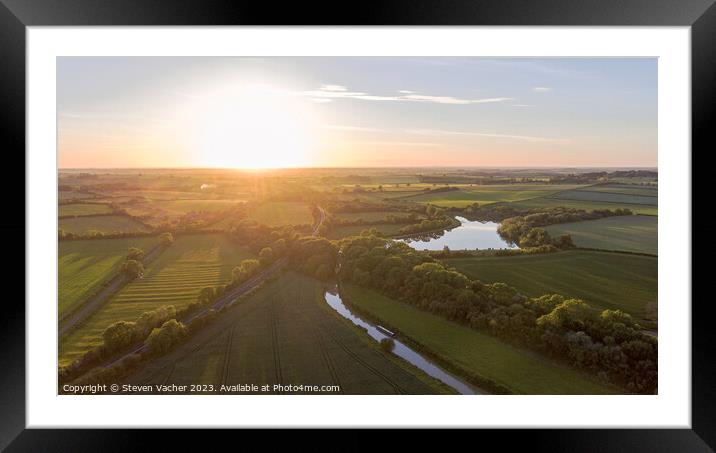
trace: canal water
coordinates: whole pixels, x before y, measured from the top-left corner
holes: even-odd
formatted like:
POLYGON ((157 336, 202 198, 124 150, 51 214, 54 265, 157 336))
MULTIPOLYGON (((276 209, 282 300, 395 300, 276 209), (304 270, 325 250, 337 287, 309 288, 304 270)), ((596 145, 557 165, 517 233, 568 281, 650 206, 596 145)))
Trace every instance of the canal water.
POLYGON ((451 250, 465 250, 508 249, 513 249, 518 247, 514 245, 511 245, 501 238, 497 231, 500 223, 488 222, 471 221, 459 216, 454 217, 461 223, 461 225, 445 232, 434 234, 429 234, 408 239, 403 239, 408 245, 417 250, 443 250, 446 245, 451 250))
MULTIPOLYGON (((462 394, 485 394, 485 393, 460 380, 424 357, 400 341, 394 339, 395 346, 393 350, 394 354, 402 358, 431 376, 441 381, 462 394)), ((341 315, 357 325, 367 330, 368 335, 378 342, 383 339, 390 337, 377 329, 375 325, 361 318, 353 313, 343 302, 340 296, 335 290, 325 292, 325 299, 329 306, 341 315)))

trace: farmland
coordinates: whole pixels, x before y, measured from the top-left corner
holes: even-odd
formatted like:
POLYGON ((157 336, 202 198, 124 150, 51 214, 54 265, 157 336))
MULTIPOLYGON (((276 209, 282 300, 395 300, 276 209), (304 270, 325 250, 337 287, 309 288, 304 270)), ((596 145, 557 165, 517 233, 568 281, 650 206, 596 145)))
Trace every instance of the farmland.
POLYGON ((604 209, 613 210, 618 208, 629 209, 635 214, 652 215, 658 215, 658 207, 654 205, 619 203, 599 201, 577 200, 549 197, 542 197, 508 203, 509 205, 519 209, 550 208, 555 207, 564 207, 588 210, 604 209))
POLYGON ((653 216, 620 216, 588 221, 551 225, 545 228, 553 237, 568 233, 578 247, 595 248, 610 250, 618 250, 656 254, 658 250, 658 218, 653 216))
POLYGON ((609 203, 627 205, 640 205, 657 206, 658 202, 658 197, 651 195, 638 195, 623 193, 586 190, 571 190, 553 194, 550 198, 564 200, 573 200, 603 203, 609 203))
POLYGON ((227 283, 232 269, 250 255, 222 235, 211 235, 193 235, 181 236, 154 261, 147 268, 143 278, 134 281, 127 285, 113 297, 99 310, 90 317, 82 327, 70 333, 60 343, 60 363, 65 363, 88 348, 100 343, 102 330, 115 321, 132 321, 145 312, 163 305, 174 305, 178 310, 195 301, 202 287, 227 283))
POLYGON ((82 234, 86 234, 92 231, 96 231, 104 233, 123 232, 144 232, 149 231, 149 228, 129 217, 118 215, 108 215, 104 216, 90 216, 69 218, 59 219, 59 229, 69 233, 82 234))
POLYGON ((67 204, 59 206, 59 217, 68 216, 82 216, 93 215, 110 214, 112 211, 108 205, 95 203, 80 203, 76 204, 67 204))
POLYGON ((387 325, 453 364, 483 378, 504 386, 516 393, 527 394, 600 394, 618 393, 616 389, 593 380, 587 375, 546 359, 537 357, 533 353, 513 347, 489 335, 457 324, 403 303, 392 300, 377 293, 354 285, 347 285, 342 289, 352 304, 365 311, 387 325))
POLYGON ((444 262, 472 278, 478 279, 486 283, 502 282, 515 287, 527 296, 535 297, 550 293, 557 293, 572 298, 578 298, 603 309, 620 309, 640 318, 645 316, 645 308, 648 303, 657 300, 657 259, 652 257, 603 252, 573 250, 548 254, 514 256, 510 257, 480 257, 449 259, 444 262))
POLYGON ((153 247, 157 242, 155 238, 140 238, 109 239, 100 241, 91 240, 77 241, 64 241, 59 244, 58 279, 59 283, 58 288, 58 310, 60 319, 86 297, 96 290, 102 283, 117 273, 130 247, 139 247, 146 251, 153 247))
POLYGON ((92 198, 94 195, 81 192, 69 190, 62 190, 58 192, 58 199, 61 201, 79 200, 83 199, 92 198))
POLYGON ((153 225, 172 222, 190 213, 197 213, 201 212, 214 213, 230 210, 238 204, 238 200, 220 200, 181 199, 177 200, 159 200, 137 203, 131 203, 123 206, 130 215, 146 218, 147 222, 153 225))
POLYGON ((443 207, 454 207, 461 208, 476 203, 483 205, 499 202, 511 202, 552 195, 558 192, 573 189, 580 186, 571 185, 516 184, 512 185, 463 186, 456 190, 424 194, 408 197, 411 202, 428 203, 443 207))
MULTIPOLYGON (((456 177, 446 170, 372 169, 297 169, 241 173, 228 170, 164 170, 147 171, 113 170, 106 173, 61 173, 61 184, 89 198, 58 206, 60 234, 58 313, 63 317, 58 356, 63 375, 74 360, 92 349, 97 361, 76 376, 86 378, 96 366, 112 369, 120 362, 127 383, 206 384, 274 383, 339 384, 344 394, 449 393, 454 391, 386 350, 360 329, 336 313, 324 300, 324 289, 334 286, 340 271, 337 241, 373 228, 386 237, 397 237, 402 227, 420 237, 422 242, 441 241, 433 259, 483 282, 503 282, 528 297, 557 293, 582 300, 599 309, 619 308, 635 316, 645 326, 656 329, 657 258, 626 253, 573 250, 503 257, 496 224, 475 219, 445 232, 441 228, 457 216, 471 216, 459 209, 473 204, 521 208, 569 206, 584 210, 625 208, 657 214, 655 185, 607 184, 570 174, 561 184, 562 173, 518 171, 468 176, 461 169, 456 177), (106 349, 101 333, 116 321, 135 321, 141 314, 167 304, 181 309, 196 301, 202 288, 228 283, 232 269, 248 258, 259 258, 257 272, 267 272, 249 283, 249 289, 270 276, 274 279, 230 309, 217 312, 213 321, 195 327, 191 315, 178 317, 192 333, 167 349, 126 366, 119 358, 146 339, 133 337, 130 349, 106 349), (172 233, 175 242, 144 261, 144 272, 102 285, 118 273, 131 246, 151 250, 163 232, 172 233), (312 240, 305 226, 315 224, 312 205, 329 214, 316 229, 312 240), (120 239, 102 238, 94 232, 137 235, 120 239)), ((408 275, 402 285, 418 285, 425 276, 408 263, 427 252, 384 261, 382 254, 396 251, 374 246, 353 248, 353 253, 371 255, 354 262, 366 267, 344 279, 347 289, 339 296, 389 328, 461 382, 472 381, 479 391, 543 394, 626 393, 620 377, 588 377, 565 356, 529 346, 520 335, 524 332, 538 332, 533 311, 525 330, 509 330, 512 337, 499 336, 487 322, 497 318, 502 329, 513 329, 512 306, 505 313, 493 295, 465 293, 479 307, 482 324, 444 314, 468 312, 449 306, 460 299, 446 292, 421 310, 368 289, 395 276, 408 275)), ((656 254, 657 216, 618 216, 544 226, 553 238, 568 233, 577 247, 656 254)), ((431 291, 449 291, 438 283, 431 291)))
POLYGON ((293 273, 289 273, 268 284, 257 293, 230 310, 218 321, 169 354, 142 367, 127 378, 127 382, 139 384, 193 384, 199 382, 216 386, 239 384, 284 384, 339 385, 342 394, 427 394, 445 391, 425 376, 417 377, 402 364, 382 353, 360 330, 356 329, 330 311, 323 298, 323 286, 315 280, 293 273))
POLYGON ((297 225, 311 225, 314 221, 312 214, 307 203, 297 202, 267 202, 254 207, 249 214, 249 218, 253 219, 262 224, 270 226, 297 225))

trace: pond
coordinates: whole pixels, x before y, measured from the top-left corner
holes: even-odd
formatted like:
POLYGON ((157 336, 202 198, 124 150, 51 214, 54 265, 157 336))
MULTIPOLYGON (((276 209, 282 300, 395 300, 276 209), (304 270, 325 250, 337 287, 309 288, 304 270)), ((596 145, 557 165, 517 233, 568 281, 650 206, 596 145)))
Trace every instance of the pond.
MULTIPOLYGON (((415 366, 434 378, 439 380, 451 387, 462 394, 483 394, 485 393, 460 380, 427 359, 403 343, 394 338, 394 346, 393 353, 415 366)), ((339 294, 335 290, 325 292, 325 299, 329 306, 341 315, 348 319, 356 325, 365 329, 370 337, 379 342, 385 338, 390 337, 377 328, 377 326, 369 322, 354 314, 343 302, 339 294)))
POLYGON ((455 216, 461 225, 445 232, 424 235, 406 239, 401 239, 411 247, 417 250, 443 250, 446 245, 450 250, 501 249, 514 249, 518 246, 511 245, 501 238, 497 231, 500 223, 488 222, 471 221, 459 216, 455 216))

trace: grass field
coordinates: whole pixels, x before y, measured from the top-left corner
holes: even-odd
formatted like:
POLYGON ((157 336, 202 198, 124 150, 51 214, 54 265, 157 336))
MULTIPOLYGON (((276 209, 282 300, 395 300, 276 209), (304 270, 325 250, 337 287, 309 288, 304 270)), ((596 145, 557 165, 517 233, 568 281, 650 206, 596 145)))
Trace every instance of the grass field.
POLYGON ((217 321, 168 354, 145 365, 127 378, 126 382, 140 384, 211 384, 215 386, 241 384, 288 384, 339 385, 344 394, 390 394, 397 393, 420 394, 439 393, 439 388, 423 377, 419 378, 379 351, 374 343, 365 334, 331 312, 325 301, 322 285, 315 280, 293 273, 288 273, 269 283, 255 294, 223 314, 217 321))
POLYGON ((389 299, 373 291, 353 285, 345 285, 344 291, 352 303, 401 333, 423 345, 434 353, 455 364, 471 372, 505 386, 520 394, 599 394, 618 393, 618 389, 596 382, 586 375, 531 352, 516 348, 501 341, 492 336, 457 324, 440 317, 400 302, 389 299))
POLYGON ((637 214, 650 215, 658 215, 658 207, 654 205, 644 205, 620 203, 614 203, 593 201, 561 199, 551 197, 543 198, 537 198, 509 203, 509 205, 519 209, 546 208, 559 207, 566 207, 578 209, 583 209, 589 211, 597 209, 608 209, 613 210, 617 208, 626 208, 637 214))
POLYGON ((534 297, 549 293, 558 293, 568 297, 581 299, 598 308, 620 309, 640 318, 645 317, 645 307, 648 302, 657 300, 658 287, 657 283, 658 259, 653 257, 603 252, 573 250, 556 253, 507 257, 480 257, 449 259, 443 261, 472 278, 481 280, 486 283, 503 282, 516 288, 525 295, 534 297))
POLYGON ((91 194, 70 190, 68 191, 61 190, 63 191, 58 191, 58 199, 62 201, 71 200, 77 200, 91 198, 94 196, 91 194))
POLYGON ((356 225, 335 227, 330 230, 326 236, 329 239, 341 239, 350 236, 359 235, 364 230, 375 228, 386 236, 397 235, 400 229, 406 225, 403 224, 378 224, 374 225, 356 225))
POLYGON ((121 232, 145 232, 150 230, 146 226, 128 217, 117 215, 109 215, 105 216, 97 216, 69 218, 59 220, 59 228, 71 233, 82 234, 92 231, 99 231, 104 233, 121 232))
POLYGON ((74 204, 60 205, 58 216, 81 216, 101 214, 111 214, 112 210, 108 205, 95 203, 84 203, 80 204, 74 204))
POLYGON ((60 365, 66 363, 79 354, 100 343, 100 337, 103 330, 112 323, 120 320, 133 321, 144 312, 165 305, 174 305, 179 309, 196 300, 199 292, 203 287, 221 284, 228 282, 231 270, 244 259, 251 257, 248 253, 222 235, 205 234, 181 236, 154 261, 148 266, 142 279, 138 279, 128 284, 87 320, 84 325, 68 334, 60 343, 60 365))
POLYGON ((654 195, 639 195, 623 193, 601 191, 583 190, 572 190, 555 194, 549 197, 551 198, 569 200, 576 200, 594 202, 620 204, 630 204, 656 206, 658 205, 658 197, 654 195))
POLYGON ((148 223, 155 225, 176 220, 180 217, 191 212, 216 212, 227 211, 236 206, 240 201, 231 199, 233 200, 162 200, 128 204, 123 206, 129 214, 137 216, 149 216, 148 223))
POLYGON ((59 241, 58 260, 58 308, 59 318, 72 309, 80 302, 94 292, 104 282, 116 274, 130 247, 139 247, 146 251, 152 248, 157 242, 156 238, 147 237, 129 238, 98 240, 72 241, 59 241))
POLYGON ((595 220, 561 224, 551 225, 545 228, 553 237, 563 234, 570 234, 575 244, 580 247, 595 248, 610 250, 618 250, 658 254, 658 218, 654 216, 635 216, 625 216, 611 217, 595 220))
POLYGON ((654 197, 658 196, 658 188, 650 186, 642 186, 626 184, 609 184, 605 185, 596 185, 587 187, 581 190, 610 193, 616 193, 628 195, 637 195, 654 197))
POLYGON ((315 222, 308 204, 301 202, 266 202, 257 206, 249 213, 249 217, 260 223, 270 226, 297 225, 310 225, 315 222))
POLYGON ((455 207, 460 208, 475 203, 485 205, 500 202, 511 202, 552 195, 558 192, 570 190, 581 186, 573 185, 542 185, 515 184, 507 185, 462 186, 459 190, 412 196, 406 199, 415 202, 428 203, 443 207, 455 207))

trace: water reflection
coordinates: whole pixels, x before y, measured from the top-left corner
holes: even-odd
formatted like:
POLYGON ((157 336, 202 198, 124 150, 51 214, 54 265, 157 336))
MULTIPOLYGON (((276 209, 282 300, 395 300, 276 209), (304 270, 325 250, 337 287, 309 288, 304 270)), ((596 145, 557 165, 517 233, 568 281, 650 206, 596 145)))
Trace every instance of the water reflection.
POLYGON ((518 247, 514 245, 511 245, 501 238, 497 231, 500 223, 488 222, 471 221, 459 216, 454 217, 462 224, 455 228, 439 233, 420 236, 402 240, 411 247, 417 250, 443 250, 445 246, 452 250, 460 250, 513 249, 518 247))
MULTIPOLYGON (((409 347, 396 339, 394 339, 395 346, 393 350, 394 354, 400 357, 422 370, 429 375, 443 382, 456 390, 462 394, 484 394, 482 392, 461 381, 438 366, 431 362, 409 347)), ((367 330, 368 335, 378 342, 383 339, 389 337, 375 326, 356 315, 344 304, 337 292, 328 290, 325 294, 325 299, 329 306, 335 310, 344 317, 348 319, 355 324, 367 330)))

